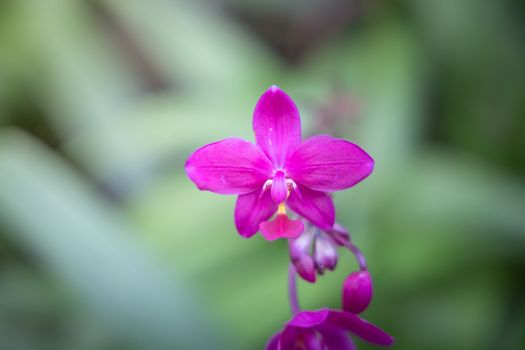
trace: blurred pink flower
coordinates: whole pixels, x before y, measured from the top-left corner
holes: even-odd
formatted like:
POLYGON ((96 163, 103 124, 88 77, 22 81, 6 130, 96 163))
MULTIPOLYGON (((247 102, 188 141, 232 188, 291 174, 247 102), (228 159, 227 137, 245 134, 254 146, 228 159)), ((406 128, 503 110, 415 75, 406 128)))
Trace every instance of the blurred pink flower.
POLYGON ((259 229, 266 239, 291 238, 299 236, 303 230, 303 223, 299 220, 290 220, 286 214, 286 207, 325 230, 331 229, 335 219, 335 211, 332 199, 328 193, 348 188, 356 184, 368 176, 373 170, 374 160, 358 146, 350 142, 325 135, 314 136, 302 143, 299 111, 291 98, 283 91, 276 86, 272 86, 259 99, 254 109, 253 122, 256 144, 239 138, 228 138, 205 146, 196 150, 186 161, 186 173, 199 189, 222 194, 238 194, 235 211, 235 223, 240 234, 245 237, 252 237, 259 229), (275 221, 265 222, 275 214, 275 221))
POLYGON ((394 340, 390 335, 376 326, 349 312, 327 309, 321 309, 314 311, 302 311, 297 314, 285 325, 284 329, 273 336, 266 345, 266 350, 294 350, 298 349, 307 350, 353 350, 357 349, 348 335, 348 331, 368 342, 382 346, 389 346, 393 344, 394 340))

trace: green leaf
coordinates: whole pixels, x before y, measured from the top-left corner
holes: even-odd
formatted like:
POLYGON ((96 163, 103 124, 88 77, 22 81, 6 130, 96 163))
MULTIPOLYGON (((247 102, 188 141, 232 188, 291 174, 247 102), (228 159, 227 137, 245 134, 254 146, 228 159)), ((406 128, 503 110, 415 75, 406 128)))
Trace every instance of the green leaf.
POLYGON ((191 287, 186 280, 169 275, 141 242, 137 231, 131 227, 115 209, 90 187, 60 159, 25 134, 11 131, 0 134, 0 220, 8 226, 13 234, 10 238, 39 260, 45 269, 68 287, 84 308, 114 331, 116 335, 141 349, 171 349, 175 347, 184 349, 225 348, 204 316, 204 310, 196 306, 196 297, 191 295, 191 287))

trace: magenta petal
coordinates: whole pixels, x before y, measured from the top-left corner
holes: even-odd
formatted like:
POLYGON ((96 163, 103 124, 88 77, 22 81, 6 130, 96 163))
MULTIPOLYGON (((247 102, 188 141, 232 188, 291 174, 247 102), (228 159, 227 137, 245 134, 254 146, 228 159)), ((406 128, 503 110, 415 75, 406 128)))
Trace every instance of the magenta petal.
POLYGON ((323 323, 327 320, 329 316, 332 311, 328 309, 321 309, 314 311, 302 311, 296 315, 286 324, 289 326, 304 328, 308 328, 313 327, 319 325, 323 323))
POLYGON ((343 306, 343 310, 356 314, 363 312, 367 308, 371 301, 373 292, 371 277, 368 271, 360 271, 356 272, 352 272, 345 280, 343 284, 342 302, 343 306))
POLYGON ((286 214, 278 214, 274 220, 261 222, 259 225, 259 228, 264 238, 268 240, 273 240, 281 238, 295 238, 299 236, 304 230, 304 223, 300 220, 292 220, 287 217, 286 214))
POLYGON ((279 350, 279 342, 281 334, 281 332, 277 332, 279 333, 274 334, 268 341, 265 347, 265 350, 279 350))
POLYGON ((351 313, 339 311, 330 310, 327 319, 326 325, 337 327, 344 329, 358 336, 364 340, 377 345, 387 346, 392 344, 394 342, 394 338, 384 331, 376 326, 351 313))
POLYGON ((277 171, 274 176, 273 179, 271 190, 272 199, 277 203, 280 203, 285 201, 287 196, 287 191, 285 175, 283 171, 277 171))
POLYGON ((300 256, 300 257, 293 261, 294 266, 296 271, 299 275, 302 278, 306 281, 311 283, 315 283, 316 279, 316 275, 315 264, 313 259, 309 254, 305 254, 300 256))
POLYGON ((286 93, 276 86, 271 86, 259 99, 254 110, 253 121, 253 127, 257 144, 274 164, 278 168, 283 167, 287 158, 299 147, 301 140, 301 129, 299 111, 291 98, 286 93))
POLYGON ((320 336, 318 332, 317 332, 313 330, 312 331, 306 332, 303 333, 301 338, 302 346, 304 343, 304 349, 313 350, 325 350, 325 343, 321 336, 320 336))
POLYGON ((336 191, 348 188, 356 184, 368 176, 372 172, 374 165, 373 159, 363 150, 358 146, 348 141, 331 137, 326 135, 319 135, 311 138, 303 143, 291 157, 286 164, 286 168, 289 176, 295 181, 317 191, 328 192, 336 191))
POLYGON ((197 186, 200 190, 207 190, 221 194, 241 194, 250 192, 262 187, 263 183, 272 176, 272 166, 270 162, 257 146, 245 140, 238 138, 229 138, 224 140, 209 144, 196 150, 188 159, 185 166, 186 172, 188 176, 197 186))
POLYGON ((286 326, 282 333, 279 340, 278 349, 281 350, 297 350, 296 343, 300 342, 300 338, 312 331, 294 327, 286 326))
POLYGON ((287 202, 288 206, 293 210, 310 221, 323 230, 330 230, 334 224, 335 218, 335 208, 331 197, 326 193, 315 191, 303 186, 298 185, 301 195, 301 199, 297 196, 296 192, 292 192, 287 202))
POLYGON ((357 348, 347 333, 338 329, 331 327, 320 327, 319 330, 321 332, 327 350, 356 350, 357 348))
POLYGON ((268 191, 260 195, 260 188, 250 193, 241 195, 237 199, 235 209, 235 222, 237 229, 242 236, 248 238, 254 235, 258 230, 259 224, 272 216, 277 210, 277 204, 274 203, 268 191))

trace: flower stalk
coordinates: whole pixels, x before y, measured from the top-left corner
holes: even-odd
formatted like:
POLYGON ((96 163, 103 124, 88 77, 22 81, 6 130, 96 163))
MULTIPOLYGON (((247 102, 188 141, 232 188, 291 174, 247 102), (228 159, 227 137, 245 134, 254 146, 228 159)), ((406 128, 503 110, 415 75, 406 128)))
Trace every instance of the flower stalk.
POLYGON ((301 310, 299 305, 297 288, 297 284, 296 271, 294 265, 290 262, 288 272, 288 293, 289 301, 291 312, 293 316, 297 315, 301 310))
POLYGON ((367 269, 367 264, 364 256, 358 247, 354 245, 351 241, 352 240, 349 240, 343 245, 352 252, 356 259, 358 263, 359 267, 361 271, 366 271, 367 269))

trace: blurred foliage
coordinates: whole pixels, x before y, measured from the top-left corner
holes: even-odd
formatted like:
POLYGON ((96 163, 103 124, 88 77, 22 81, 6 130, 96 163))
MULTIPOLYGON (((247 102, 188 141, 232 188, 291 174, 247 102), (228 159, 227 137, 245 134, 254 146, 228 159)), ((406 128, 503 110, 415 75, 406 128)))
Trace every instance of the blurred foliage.
MULTIPOLYGON (((356 242, 367 256, 375 284, 375 299, 365 317, 395 335, 398 349, 524 349, 525 343, 525 81, 524 8, 518 1, 451 0, 430 2, 411 0, 384 1, 346 0, 267 1, 85 0, 5 0, 0 3, 0 349, 259 349, 289 316, 286 298, 287 243, 269 243, 257 236, 248 241, 236 235, 232 218, 234 199, 200 192, 184 177, 183 164, 188 154, 200 145, 232 135, 251 139, 251 112, 258 96, 272 83, 281 86, 299 103, 306 135, 325 131, 358 142, 377 159, 375 174, 355 188, 335 195, 339 222, 349 227, 356 242)), ((344 254, 337 270, 324 276, 315 286, 300 284, 301 302, 304 307, 338 306, 341 281, 356 265, 344 254)))

